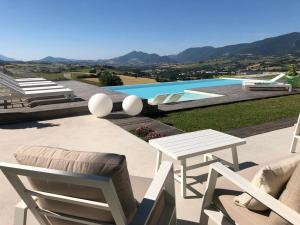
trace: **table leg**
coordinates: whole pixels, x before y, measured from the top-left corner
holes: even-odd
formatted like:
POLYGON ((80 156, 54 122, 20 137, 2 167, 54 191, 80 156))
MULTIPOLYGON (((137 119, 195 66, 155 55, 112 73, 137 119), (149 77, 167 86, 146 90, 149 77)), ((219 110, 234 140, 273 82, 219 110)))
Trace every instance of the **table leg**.
POLYGON ((158 171, 161 164, 162 158, 162 152, 161 151, 157 151, 156 166, 156 173, 158 171))
POLYGON ((181 173, 181 195, 184 199, 186 196, 186 159, 182 159, 184 160, 181 160, 181 171, 180 169, 181 173))
POLYGON ((233 147, 232 148, 232 154, 233 164, 234 168, 232 168, 236 171, 240 170, 239 169, 239 164, 238 160, 237 147, 235 146, 233 147))

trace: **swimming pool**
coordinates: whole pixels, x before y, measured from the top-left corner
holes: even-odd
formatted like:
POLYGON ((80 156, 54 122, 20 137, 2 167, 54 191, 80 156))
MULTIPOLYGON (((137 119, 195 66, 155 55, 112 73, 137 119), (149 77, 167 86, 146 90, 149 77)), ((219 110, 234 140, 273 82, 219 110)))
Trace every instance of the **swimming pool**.
POLYGON ((212 97, 216 97, 216 96, 206 93, 201 92, 197 93, 189 93, 184 91, 195 88, 221 86, 237 84, 241 84, 243 80, 229 79, 205 79, 201 80, 180 81, 172 82, 157 83, 149 84, 131 85, 119 86, 114 86, 106 87, 111 90, 120 92, 131 95, 136 95, 142 98, 147 99, 153 99, 155 96, 163 94, 169 94, 180 93, 184 92, 184 95, 180 99, 180 101, 184 101, 195 100, 212 97))

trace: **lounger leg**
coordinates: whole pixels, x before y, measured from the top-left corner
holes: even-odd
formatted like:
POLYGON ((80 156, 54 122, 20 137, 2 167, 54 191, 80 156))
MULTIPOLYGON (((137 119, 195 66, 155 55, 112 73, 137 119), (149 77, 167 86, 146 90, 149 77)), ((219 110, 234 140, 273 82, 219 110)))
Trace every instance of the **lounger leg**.
POLYGON ((27 216, 28 208, 26 204, 22 201, 19 203, 18 203, 15 209, 14 221, 14 225, 26 225, 27 221, 27 216))
POLYGON ((291 153, 295 153, 296 152, 296 148, 298 140, 296 137, 294 137, 292 143, 290 151, 291 153))
POLYGON ((7 100, 4 100, 4 109, 7 109, 8 104, 7 100))
POLYGON ((181 160, 181 169, 180 167, 181 175, 181 195, 184 199, 186 196, 186 159, 182 159, 184 160, 181 160))
POLYGON ((236 171, 240 170, 239 169, 239 164, 238 160, 237 147, 235 146, 233 147, 232 148, 232 153, 233 165, 233 169, 236 171))
POLYGON ((157 151, 156 166, 156 171, 154 172, 157 172, 158 171, 161 164, 162 158, 162 152, 161 151, 157 151))

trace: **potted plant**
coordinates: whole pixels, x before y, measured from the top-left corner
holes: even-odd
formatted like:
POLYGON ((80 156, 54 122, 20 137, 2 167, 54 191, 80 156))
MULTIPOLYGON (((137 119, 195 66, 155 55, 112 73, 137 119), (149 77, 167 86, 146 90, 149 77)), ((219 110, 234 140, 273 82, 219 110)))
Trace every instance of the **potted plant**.
POLYGON ((288 83, 292 85, 292 87, 300 87, 300 76, 297 72, 297 70, 296 65, 292 64, 288 66, 288 71, 286 77, 288 83))

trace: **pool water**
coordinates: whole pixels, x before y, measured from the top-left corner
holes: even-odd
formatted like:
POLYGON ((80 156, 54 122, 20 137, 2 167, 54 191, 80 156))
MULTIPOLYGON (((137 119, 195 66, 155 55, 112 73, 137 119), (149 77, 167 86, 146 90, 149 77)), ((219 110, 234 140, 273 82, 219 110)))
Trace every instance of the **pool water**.
POLYGON ((169 94, 180 93, 185 92, 183 96, 181 97, 180 101, 198 100, 200 99, 212 97, 214 95, 206 94, 202 92, 198 94, 196 93, 186 93, 185 91, 195 88, 221 86, 237 84, 241 84, 243 80, 227 79, 205 79, 201 80, 182 81, 170 82, 158 83, 148 84, 132 85, 118 86, 114 86, 106 87, 111 90, 121 92, 130 95, 136 95, 142 98, 147 99, 153 99, 155 96, 163 94, 169 94))

